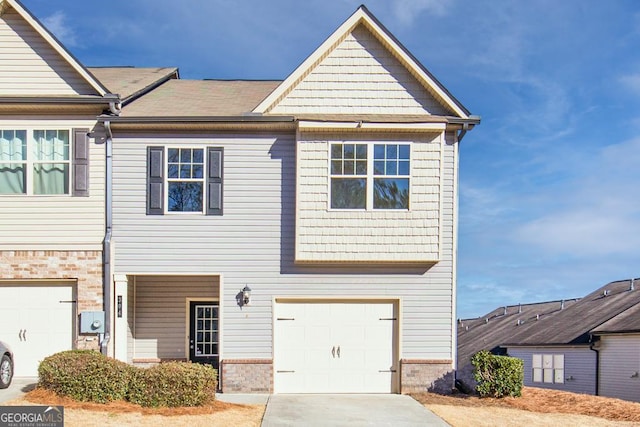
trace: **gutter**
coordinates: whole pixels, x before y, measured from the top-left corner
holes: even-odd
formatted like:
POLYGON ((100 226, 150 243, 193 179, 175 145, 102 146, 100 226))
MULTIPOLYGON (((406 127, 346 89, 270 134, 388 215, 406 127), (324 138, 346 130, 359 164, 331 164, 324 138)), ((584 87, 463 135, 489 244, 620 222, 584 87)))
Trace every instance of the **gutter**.
POLYGON ((595 352, 596 354, 595 373, 595 395, 599 397, 599 379, 600 359, 600 354, 599 350, 595 347, 600 343, 596 341, 593 341, 593 335, 591 335, 591 340, 589 348, 590 350, 595 352))
POLYGON ((105 122, 107 121, 115 123, 137 123, 141 124, 152 123, 195 123, 218 122, 239 122, 274 123, 272 122, 292 123, 296 120, 294 116, 266 116, 250 115, 228 116, 173 116, 137 117, 133 116, 129 117, 115 117, 102 115, 98 117, 98 122, 105 122))
POLYGON ((103 97, 89 96, 81 96, 67 97, 63 96, 45 97, 40 97, 36 96, 32 97, 28 97, 0 96, 0 103, 5 104, 31 104, 35 103, 52 104, 105 104, 105 100, 110 103, 118 102, 119 98, 115 95, 109 94, 103 97))

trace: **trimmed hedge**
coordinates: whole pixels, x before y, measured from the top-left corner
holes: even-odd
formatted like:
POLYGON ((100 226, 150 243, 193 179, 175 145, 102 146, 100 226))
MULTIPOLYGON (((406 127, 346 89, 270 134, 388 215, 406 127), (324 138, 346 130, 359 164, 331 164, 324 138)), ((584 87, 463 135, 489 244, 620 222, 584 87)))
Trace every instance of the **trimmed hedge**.
POLYGON ((495 397, 499 398, 505 396, 520 397, 523 385, 524 375, 523 360, 513 357, 492 355, 489 351, 484 350, 477 353, 472 357, 471 362, 474 367, 474 378, 477 383, 477 392, 482 397, 495 397))
POLYGON ((72 350, 54 354, 44 359, 40 364, 38 369, 39 379, 38 386, 72 398, 76 400, 103 403, 125 399, 129 382, 134 368, 123 362, 109 358, 95 351, 89 350, 72 350))
POLYGON ((217 385, 217 373, 211 366, 192 363, 170 362, 161 364, 145 369, 137 369, 129 386, 128 401, 147 407, 161 407, 200 406, 215 400, 215 392, 217 385))
POLYGON ((147 407, 159 407, 198 406, 214 401, 217 385, 217 371, 210 366, 186 362, 173 362, 165 363, 149 368, 138 368, 105 356, 98 352, 90 350, 72 350, 57 353, 44 359, 38 367, 39 379, 38 386, 79 401, 103 403, 120 400, 124 400, 147 407))

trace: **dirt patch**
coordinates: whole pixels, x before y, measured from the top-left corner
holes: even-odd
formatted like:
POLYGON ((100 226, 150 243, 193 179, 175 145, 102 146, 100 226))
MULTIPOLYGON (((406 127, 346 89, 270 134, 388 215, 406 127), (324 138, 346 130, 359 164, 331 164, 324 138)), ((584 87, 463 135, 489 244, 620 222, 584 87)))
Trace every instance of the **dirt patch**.
POLYGON ((530 412, 552 414, 566 414, 595 417, 611 421, 622 421, 640 423, 640 403, 629 402, 617 399, 552 390, 529 387, 524 387, 521 398, 505 398, 501 399, 487 398, 481 399, 477 397, 460 394, 445 396, 429 393, 423 393, 412 395, 415 399, 429 407, 433 405, 442 406, 471 407, 486 407, 516 409, 530 412))
POLYGON ((102 404, 87 402, 79 402, 43 389, 36 389, 26 394, 23 398, 3 403, 3 405, 60 405, 64 406, 66 426, 75 426, 92 427, 133 425, 146 427, 157 426, 186 426, 190 427, 207 426, 236 426, 259 427, 265 410, 265 405, 245 405, 233 404, 216 400, 209 405, 198 407, 158 408, 146 408, 126 402, 121 401, 102 404))

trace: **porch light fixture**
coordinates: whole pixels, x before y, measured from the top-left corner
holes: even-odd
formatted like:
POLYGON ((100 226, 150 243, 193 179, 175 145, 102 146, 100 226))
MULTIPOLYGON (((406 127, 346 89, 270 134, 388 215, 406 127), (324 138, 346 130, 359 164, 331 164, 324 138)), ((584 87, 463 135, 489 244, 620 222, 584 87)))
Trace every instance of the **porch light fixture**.
POLYGON ((252 291, 250 287, 248 285, 244 285, 246 286, 242 289, 242 299, 243 305, 249 305, 250 303, 251 291, 252 291))

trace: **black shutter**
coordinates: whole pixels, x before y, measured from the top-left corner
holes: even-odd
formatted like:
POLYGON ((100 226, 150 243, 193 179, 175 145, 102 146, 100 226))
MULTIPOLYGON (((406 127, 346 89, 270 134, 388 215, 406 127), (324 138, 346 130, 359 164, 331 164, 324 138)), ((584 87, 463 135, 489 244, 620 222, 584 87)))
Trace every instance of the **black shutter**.
POLYGON ((159 147, 148 147, 147 152, 147 207, 146 211, 147 215, 164 215, 164 147, 159 147))
POLYGON ((90 158, 89 151, 89 138, 87 135, 90 129, 72 129, 72 153, 73 157, 72 162, 72 170, 73 178, 72 195, 78 197, 89 197, 89 162, 90 158))
POLYGON ((208 147, 207 152, 207 159, 208 163, 207 168, 207 179, 206 183, 207 187, 206 198, 206 215, 223 215, 223 148, 219 147, 208 147))

